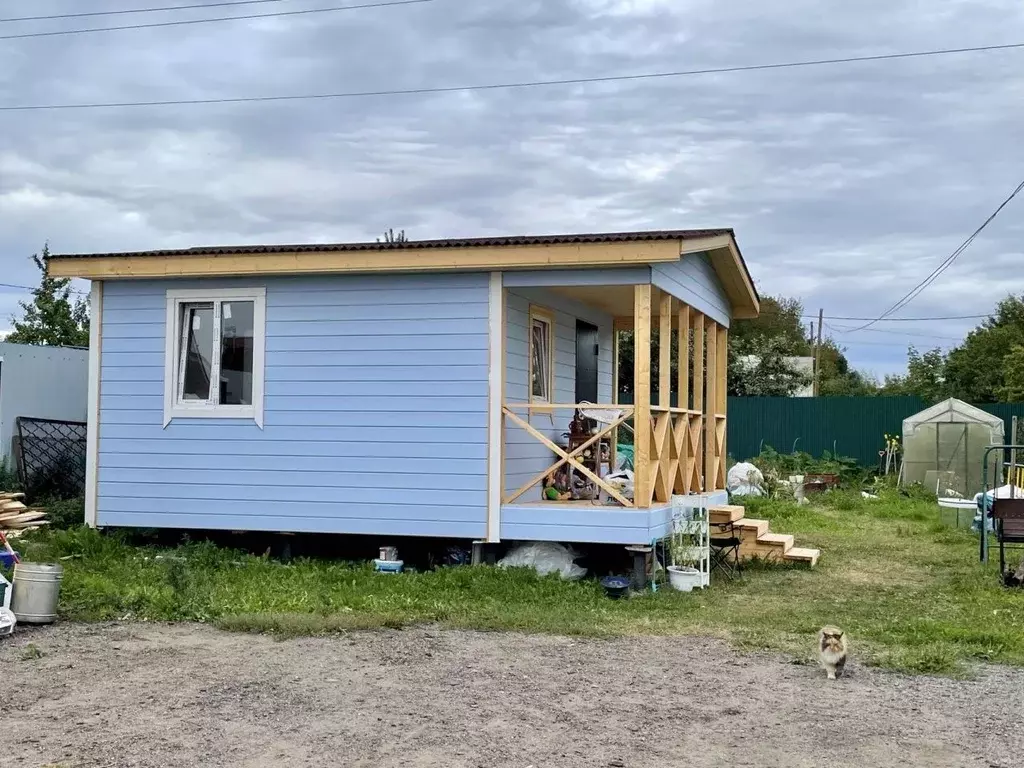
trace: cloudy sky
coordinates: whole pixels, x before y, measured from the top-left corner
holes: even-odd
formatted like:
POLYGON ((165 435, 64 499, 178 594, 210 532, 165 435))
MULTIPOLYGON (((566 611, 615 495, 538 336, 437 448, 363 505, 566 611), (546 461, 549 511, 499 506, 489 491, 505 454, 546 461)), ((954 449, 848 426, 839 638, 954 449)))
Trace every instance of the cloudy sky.
MULTIPOLYGON (((598 84, 328 100, 165 107, 0 112, 0 282, 31 286, 38 278, 28 257, 48 240, 54 251, 126 250, 211 244, 371 239, 388 227, 405 228, 412 238, 655 228, 734 227, 761 293, 800 297, 809 314, 824 306, 827 316, 876 316, 935 268, 1024 178, 1024 49, 929 58, 598 84)), ((646 73, 932 49, 1024 42, 1024 4, 1017 0, 832 0, 437 0, 414 5, 150 29, 0 40, 0 106, 206 98, 400 89, 646 73)), ((1009 291, 1024 292, 1024 195, 1020 196, 934 285, 899 314, 905 317, 981 314, 1009 291)), ((837 334, 855 365, 879 374, 903 368, 906 344, 949 346, 977 321, 885 322, 859 334, 837 334)), ((0 35, 339 6, 346 0, 281 0, 233 7, 50 21, 0 23, 0 35)), ((0 17, 196 4, 205 0, 0 0, 0 17)), ((0 286, 0 331, 25 292, 0 286)))

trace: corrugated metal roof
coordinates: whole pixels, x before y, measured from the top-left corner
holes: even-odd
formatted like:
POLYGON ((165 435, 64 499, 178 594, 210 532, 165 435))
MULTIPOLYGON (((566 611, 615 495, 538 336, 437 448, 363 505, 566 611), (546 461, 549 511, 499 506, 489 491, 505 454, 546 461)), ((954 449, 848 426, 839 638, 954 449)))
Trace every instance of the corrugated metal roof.
POLYGON ((77 254, 51 254, 51 258, 91 258, 112 257, 183 256, 233 254, 368 251, 382 251, 396 249, 430 249, 588 243, 675 240, 688 240, 734 234, 731 228, 718 229, 688 230, 665 230, 630 232, 464 238, 408 241, 399 243, 379 242, 312 244, 214 246, 145 251, 77 254))

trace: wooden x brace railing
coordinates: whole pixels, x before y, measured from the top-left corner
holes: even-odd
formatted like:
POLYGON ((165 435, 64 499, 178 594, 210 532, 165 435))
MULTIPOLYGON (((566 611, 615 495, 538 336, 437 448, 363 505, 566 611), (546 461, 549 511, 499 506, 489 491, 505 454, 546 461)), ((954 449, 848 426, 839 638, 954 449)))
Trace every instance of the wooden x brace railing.
POLYGON ((564 450, 507 407, 503 407, 503 413, 517 425, 551 450, 561 458, 554 464, 532 478, 503 502, 507 504, 513 502, 548 475, 566 463, 570 464, 624 506, 630 507, 634 504, 616 489, 587 468, 576 457, 615 428, 621 425, 633 414, 633 408, 625 408, 620 417, 569 453, 564 450))

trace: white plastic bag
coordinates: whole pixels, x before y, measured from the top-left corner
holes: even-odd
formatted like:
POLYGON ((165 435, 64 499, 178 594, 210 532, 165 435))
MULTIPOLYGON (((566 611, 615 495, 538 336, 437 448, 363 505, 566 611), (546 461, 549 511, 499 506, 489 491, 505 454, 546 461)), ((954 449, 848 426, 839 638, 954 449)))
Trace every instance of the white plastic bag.
POLYGON ((632 499, 634 495, 634 474, 630 469, 625 469, 605 476, 605 481, 618 489, 627 498, 632 499))
POLYGON ((0 637, 12 634, 17 622, 15 614, 10 609, 0 607, 0 637))
POLYGON ((745 462, 735 464, 727 473, 727 489, 732 496, 764 496, 764 478, 762 473, 755 465, 745 462))
POLYGON ((498 565, 502 567, 532 567, 541 575, 553 573, 559 573, 564 579, 573 580, 581 579, 586 573, 586 569, 575 564, 575 553, 563 546, 553 542, 533 542, 518 546, 499 561, 498 565))

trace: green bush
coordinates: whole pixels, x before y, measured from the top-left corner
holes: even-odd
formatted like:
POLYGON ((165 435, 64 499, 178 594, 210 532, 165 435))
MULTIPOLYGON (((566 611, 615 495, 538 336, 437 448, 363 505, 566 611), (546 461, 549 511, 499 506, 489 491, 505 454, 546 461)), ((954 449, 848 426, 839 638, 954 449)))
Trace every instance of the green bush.
POLYGON ((52 528, 59 529, 67 529, 83 526, 85 513, 84 506, 84 497, 68 499, 41 499, 35 505, 45 509, 52 528))

